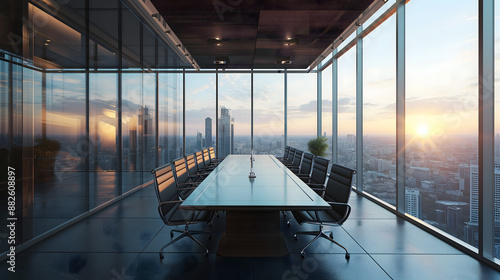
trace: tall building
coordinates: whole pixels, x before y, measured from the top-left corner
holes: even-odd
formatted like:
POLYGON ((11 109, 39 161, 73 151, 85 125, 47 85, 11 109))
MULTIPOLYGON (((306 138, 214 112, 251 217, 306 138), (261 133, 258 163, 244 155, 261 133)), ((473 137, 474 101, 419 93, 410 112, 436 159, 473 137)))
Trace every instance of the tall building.
POLYGON ((200 151, 202 150, 202 133, 198 132, 197 131, 196 147, 197 150, 200 151))
MULTIPOLYGON (((470 201, 470 222, 476 224, 478 223, 479 219, 479 174, 477 162, 471 160, 470 171, 470 184, 471 188, 470 201)), ((495 164, 494 169, 494 182, 495 186, 494 197, 494 220, 496 223, 500 223, 500 164, 495 164)))
POLYGON ((405 212, 415 217, 420 218, 421 218, 421 198, 420 193, 418 189, 411 188, 407 188, 405 192, 405 212))
POLYGON ((224 106, 221 109, 221 117, 219 118, 218 129, 218 157, 223 158, 232 153, 233 152, 234 136, 234 127, 232 123, 234 119, 231 118, 231 113, 229 109, 224 106))
POLYGON ((209 117, 208 116, 205 120, 205 145, 206 147, 210 147, 213 146, 212 137, 212 119, 209 117))
POLYGON ((470 165, 466 164, 461 164, 459 167, 459 190, 463 192, 463 196, 470 196, 470 165))

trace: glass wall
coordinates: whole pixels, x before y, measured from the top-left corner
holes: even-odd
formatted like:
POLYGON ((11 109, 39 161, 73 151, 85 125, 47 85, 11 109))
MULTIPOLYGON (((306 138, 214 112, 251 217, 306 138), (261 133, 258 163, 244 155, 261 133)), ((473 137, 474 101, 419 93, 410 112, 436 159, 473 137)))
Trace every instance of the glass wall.
POLYGON ((478 191, 477 179, 478 173, 478 85, 478 1, 443 1, 419 0, 409 2, 406 6, 406 38, 407 42, 406 59, 406 174, 405 182, 406 190, 406 213, 418 218, 476 247, 478 246, 478 191), (434 9, 428 9, 431 4, 434 9))
POLYGON ((317 97, 317 74, 315 73, 304 74, 292 73, 287 73, 287 79, 288 83, 287 88, 288 91, 287 96, 288 97, 287 104, 287 117, 288 121, 287 128, 288 132, 287 139, 287 145, 304 151, 308 151, 307 144, 309 140, 317 137, 317 128, 316 124, 317 118, 317 105, 316 101, 317 97))
POLYGON ((332 160, 333 151, 332 124, 332 64, 322 71, 322 120, 322 135, 328 138, 327 142, 329 146, 326 153, 327 153, 325 157, 332 160))
POLYGON ((185 85, 186 99, 186 154, 190 154, 208 147, 215 147, 215 142, 216 133, 215 129, 216 117, 216 110, 215 106, 216 102, 215 95, 215 74, 211 73, 187 73, 185 85))
POLYGON ((497 78, 500 77, 500 4, 496 1, 494 14, 495 20, 494 31, 495 29, 495 48, 495 71, 494 75, 495 79, 494 89, 495 89, 494 95, 495 105, 495 145, 494 143, 495 151, 495 170, 494 168, 495 186, 494 221, 495 225, 494 244, 494 254, 495 258, 500 259, 500 108, 500 79, 497 78))
POLYGON ((394 14, 368 35, 363 38, 363 179, 365 191, 393 205, 396 205, 396 148, 395 144, 396 138, 396 20, 394 14))
MULTIPOLYGON (((356 169, 356 48, 352 47, 338 59, 338 98, 337 102, 338 110, 338 164, 354 169, 356 169)), ((356 177, 355 176, 353 180, 354 182, 356 177)))
MULTIPOLYGON (((45 11, 30 4, 28 9, 31 17, 38 19, 27 23, 34 33, 25 44, 29 44, 31 53, 24 61, 4 51, 0 52, 0 154, 3 167, 11 166, 16 168, 16 178, 24 189, 19 198, 18 220, 22 220, 22 235, 18 236, 17 245, 29 240, 113 199, 151 180, 150 170, 182 155, 182 73, 155 73, 151 71, 160 65, 165 68, 180 68, 181 64, 168 48, 160 42, 146 25, 120 2, 89 1, 90 36, 86 38, 81 32, 82 26, 71 26, 76 22, 86 23, 84 0, 71 2, 67 7, 77 9, 70 16, 64 13, 70 10, 45 11), (119 12, 128 15, 126 23, 130 28, 121 34, 123 45, 119 45, 119 12), (161 109, 161 114, 157 116, 157 106, 161 109)), ((7 186, 7 176, 0 178, 1 197, 5 197, 7 186)), ((0 251, 5 251, 7 247, 1 244, 0 251)))
POLYGON ((254 74, 254 154, 270 154, 279 157, 283 156, 284 146, 284 74, 254 74))
POLYGON ((227 74, 219 74, 219 107, 218 148, 218 157, 222 158, 230 154, 250 154, 251 150, 251 113, 250 109, 251 95, 251 74, 227 74))

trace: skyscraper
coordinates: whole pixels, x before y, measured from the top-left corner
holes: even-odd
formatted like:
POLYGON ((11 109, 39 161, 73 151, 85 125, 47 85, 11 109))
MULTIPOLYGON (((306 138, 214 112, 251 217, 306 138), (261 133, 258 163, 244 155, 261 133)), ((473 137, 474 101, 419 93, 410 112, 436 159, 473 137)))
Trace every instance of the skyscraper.
POLYGON ((412 188, 407 188, 405 192, 405 212, 415 217, 420 218, 421 218, 421 197, 418 189, 412 188))
POLYGON ((218 151, 218 157, 223 158, 232 153, 232 144, 234 144, 233 139, 234 133, 235 132, 231 130, 235 128, 232 124, 233 120, 230 114, 230 110, 224 106, 221 109, 221 117, 219 118, 218 129, 218 140, 219 144, 218 151))
MULTIPOLYGON (((471 161, 470 170, 470 185, 471 189, 470 200, 470 222, 477 224, 479 220, 479 174, 477 162, 471 161)), ((500 164, 495 164, 494 169, 494 182, 495 186, 494 197, 494 220, 496 223, 500 223, 500 164)))
POLYGON ((205 120, 205 145, 206 147, 210 147, 213 146, 212 137, 212 119, 209 117, 208 116, 205 120))
POLYGON ((202 133, 198 132, 197 133, 196 148, 199 151, 203 150, 202 149, 202 133))

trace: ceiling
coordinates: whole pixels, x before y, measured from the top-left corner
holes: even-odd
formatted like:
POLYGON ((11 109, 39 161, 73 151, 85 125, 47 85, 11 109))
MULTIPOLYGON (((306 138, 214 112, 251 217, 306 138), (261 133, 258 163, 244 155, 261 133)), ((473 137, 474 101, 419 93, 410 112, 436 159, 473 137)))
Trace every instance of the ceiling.
POLYGON ((229 58, 229 63, 219 67, 230 69, 275 69, 279 68, 296 69, 305 69, 350 25, 367 9, 374 0, 288 0, 186 0, 182 1, 164 0, 151 0, 156 8, 202 69, 213 69, 217 66, 213 63, 216 57, 224 56, 229 58), (278 64, 277 59, 290 57, 292 64, 278 64), (298 39, 298 43, 286 46, 284 41, 288 38, 298 39), (223 41, 220 47, 209 39, 219 38, 223 41))

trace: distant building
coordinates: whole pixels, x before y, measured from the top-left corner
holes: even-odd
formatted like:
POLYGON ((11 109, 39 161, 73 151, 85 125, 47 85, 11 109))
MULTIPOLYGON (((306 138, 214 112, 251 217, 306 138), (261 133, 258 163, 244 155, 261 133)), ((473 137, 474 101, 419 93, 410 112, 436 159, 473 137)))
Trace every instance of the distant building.
POLYGON ((405 192, 405 212, 415 217, 420 219, 421 217, 421 198, 420 193, 418 189, 411 188, 407 188, 405 192))
POLYGON ((202 150, 202 133, 198 132, 197 131, 196 147, 197 150, 200 151, 202 150))
POLYGON ((235 151, 234 150, 234 127, 232 123, 234 119, 231 118, 231 114, 229 109, 223 106, 221 109, 221 117, 219 118, 218 129, 218 157, 223 158, 235 151))
POLYGON ((209 117, 208 116, 205 120, 205 147, 211 147, 213 146, 212 135, 212 119, 209 117))

